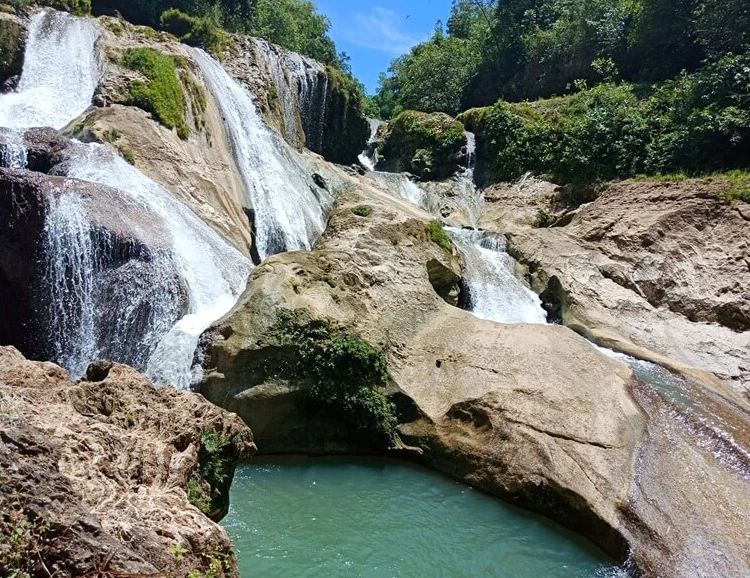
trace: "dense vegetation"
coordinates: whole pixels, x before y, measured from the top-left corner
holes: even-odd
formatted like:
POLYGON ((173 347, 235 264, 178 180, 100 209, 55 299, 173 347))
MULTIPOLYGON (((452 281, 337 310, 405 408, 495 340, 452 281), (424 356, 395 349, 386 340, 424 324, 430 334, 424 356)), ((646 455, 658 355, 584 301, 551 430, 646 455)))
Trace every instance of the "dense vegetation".
POLYGON ((297 363, 291 368, 293 375, 310 382, 305 392, 307 401, 313 410, 325 412, 327 416, 335 417, 350 431, 351 435, 372 446, 385 449, 393 445, 396 434, 397 419, 395 405, 386 398, 384 390, 388 378, 386 357, 382 351, 373 347, 357 336, 346 331, 333 322, 324 320, 307 320, 295 312, 281 311, 275 328, 276 334, 282 344, 294 346, 298 355, 297 363))
POLYGON ((211 48, 219 45, 222 30, 262 37, 274 43, 309 56, 338 68, 347 68, 348 58, 345 54, 338 54, 335 45, 328 35, 330 24, 328 18, 318 12, 313 2, 305 0, 92 0, 92 8, 95 13, 111 13, 117 9, 128 21, 168 30, 188 42, 211 48))
POLYGON ((431 39, 392 62, 388 75, 381 75, 379 92, 369 102, 369 110, 386 119, 408 109, 458 114, 468 129, 478 131, 478 156, 491 166, 493 178, 512 179, 529 170, 546 175, 558 182, 580 188, 602 180, 645 174, 681 173, 692 174, 750 168, 750 2, 741 0, 455 0, 445 32, 439 23, 431 39))

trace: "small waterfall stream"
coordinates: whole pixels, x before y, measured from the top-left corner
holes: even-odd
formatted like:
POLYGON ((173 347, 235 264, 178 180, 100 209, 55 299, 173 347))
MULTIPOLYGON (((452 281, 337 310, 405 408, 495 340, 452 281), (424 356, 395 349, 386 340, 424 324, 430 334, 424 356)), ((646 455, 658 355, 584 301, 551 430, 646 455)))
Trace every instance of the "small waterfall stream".
POLYGON ((20 81, 15 92, 0 95, 0 126, 19 129, 35 126, 50 126, 58 129, 63 127, 89 107, 100 76, 100 63, 93 45, 99 36, 99 29, 92 20, 74 17, 66 13, 52 10, 43 10, 32 15, 29 27, 24 63, 20 81))
POLYGON ((374 171, 378 161, 377 148, 377 131, 384 122, 374 118, 368 118, 371 132, 368 142, 368 147, 358 155, 358 161, 369 171, 374 171))
POLYGON ((546 314, 542 307, 540 298, 515 275, 515 262, 506 251, 506 239, 501 235, 466 229, 457 229, 448 227, 447 231, 456 244, 463 258, 465 289, 469 293, 462 300, 467 308, 479 318, 504 323, 546 323, 546 314))
POLYGON ((330 194, 313 183, 307 171, 298 163, 288 145, 266 126, 259 113, 248 90, 228 74, 218 62, 200 49, 190 49, 208 86, 221 110, 230 142, 248 194, 247 205, 254 211, 256 243, 261 260, 283 251, 310 249, 325 227, 326 214, 333 200, 330 194))

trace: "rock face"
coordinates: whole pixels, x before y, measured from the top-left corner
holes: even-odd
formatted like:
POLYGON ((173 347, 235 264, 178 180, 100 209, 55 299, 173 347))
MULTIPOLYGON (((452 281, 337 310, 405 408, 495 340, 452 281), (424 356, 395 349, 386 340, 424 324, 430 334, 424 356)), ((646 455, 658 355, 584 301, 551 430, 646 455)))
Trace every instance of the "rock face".
POLYGON ((251 456, 255 448, 250 430, 235 416, 217 409, 199 396, 170 388, 155 389, 148 380, 127 366, 98 362, 90 367, 86 381, 71 383, 66 371, 52 364, 26 361, 14 348, 4 347, 0 351, 0 500, 4 505, 1 532, 17 527, 27 528, 34 540, 14 544, 21 552, 0 545, 0 557, 31 565, 32 575, 46 575, 36 564, 38 556, 48 572, 76 576, 94 572, 164 573, 183 576, 192 571, 203 573, 212 568, 217 576, 239 576, 227 534, 187 500, 196 491, 214 492, 223 510, 225 488, 206 489, 201 463, 206 459, 203 441, 209 433, 227 441, 215 457, 230 481, 237 461, 251 456))
MULTIPOLYGON (((187 289, 179 274, 164 253, 171 250, 162 243, 161 221, 142 211, 135 212, 118 191, 101 185, 19 169, 0 169, 0 225, 6 233, 0 240, 0 296, 5 303, 15 303, 15 307, 4 307, 0 316, 0 342, 15 345, 29 357, 47 359, 55 357, 57 344, 62 337, 50 331, 54 325, 61 330, 77 330, 82 318, 80 296, 61 296, 67 288, 82 287, 73 283, 72 272, 59 268, 65 264, 55 250, 72 252, 67 259, 77 262, 77 275, 91 275, 90 283, 97 283, 102 301, 94 307, 102 325, 111 328, 108 335, 93 336, 102 355, 113 356, 121 340, 133 345, 129 362, 143 367, 157 342, 148 339, 155 322, 153 312, 158 306, 163 313, 167 301, 172 310, 166 321, 174 324, 187 310, 187 289), (46 231, 60 226, 55 238, 61 243, 68 237, 80 234, 90 249, 51 245, 46 231), (123 286, 128 286, 130 309, 128 323, 121 323, 123 297, 120 293, 123 286), (71 316, 66 323, 51 323, 54 315, 71 316), (86 223, 76 220, 79 208, 86 213, 86 223), (60 277, 53 275, 55 266, 59 269, 60 277), (62 302, 54 303, 56 294, 62 302), (126 283, 127 279, 139 281, 126 283)), ((40 142, 32 146, 29 153, 30 165, 46 165, 58 154, 63 140, 44 145, 40 142)))
POLYGON ((620 530, 620 508, 626 507, 637 448, 645 427, 645 418, 628 393, 632 375, 624 364, 605 357, 572 332, 559 326, 511 326, 483 321, 444 302, 431 284, 427 264, 434 258, 450 268, 452 257, 423 234, 427 214, 362 184, 357 192, 349 191, 339 200, 326 232, 312 253, 290 253, 273 257, 254 270, 246 292, 236 310, 206 334, 205 376, 201 391, 212 400, 237 413, 253 428, 260 451, 277 452, 351 450, 351 443, 322 416, 306 414, 298 392, 305 384, 268 369, 282 367, 295 353, 294 346, 275 342, 272 329, 282 309, 302 311, 313 319, 332 319, 388 355, 391 397, 399 412, 401 440, 416 448, 424 463, 514 502, 540 510, 587 535, 616 556, 625 555, 626 543, 620 530), (362 217, 351 210, 365 206, 371 211, 362 217))
POLYGON ((5 12, 0 12, 0 86, 4 86, 7 81, 12 81, 13 77, 20 75, 23 64, 24 42, 24 27, 21 21, 16 17, 5 12))
POLYGON ((94 100, 100 106, 70 124, 64 133, 84 141, 108 142, 123 154, 129 154, 139 170, 167 189, 246 255, 250 255, 252 243, 251 225, 243 209, 244 187, 225 137, 222 117, 209 92, 202 86, 184 46, 165 35, 154 37, 146 33, 145 29, 114 18, 102 17, 101 50, 108 55, 104 74, 94 100), (150 113, 127 105, 126 87, 136 74, 118 65, 125 49, 144 46, 175 56, 178 62, 178 76, 188 105, 185 112, 191 135, 181 140, 174 130, 168 129, 151 119, 150 113))
POLYGON ((750 226, 745 203, 729 204, 718 197, 718 186, 693 180, 678 184, 631 182, 614 185, 593 203, 582 208, 567 227, 522 231, 510 237, 511 252, 528 267, 533 286, 552 307, 557 307, 565 324, 605 345, 671 366, 689 366, 713 373, 737 391, 747 393, 750 383, 750 226))
POLYGON ((465 163, 467 141, 462 124, 444 113, 425 113, 414 111, 404 111, 391 121, 381 126, 378 132, 381 142, 377 150, 382 159, 378 163, 377 169, 392 172, 409 172, 418 176, 423 180, 442 180, 457 172, 465 163))

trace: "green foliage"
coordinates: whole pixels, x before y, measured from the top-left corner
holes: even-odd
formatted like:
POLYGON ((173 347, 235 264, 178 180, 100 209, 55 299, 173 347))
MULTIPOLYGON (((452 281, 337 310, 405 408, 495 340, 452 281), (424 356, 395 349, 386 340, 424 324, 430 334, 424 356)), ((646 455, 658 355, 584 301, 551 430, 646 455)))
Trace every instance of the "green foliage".
POLYGON ((160 18, 162 29, 174 35, 181 41, 194 46, 199 46, 218 55, 228 43, 227 37, 221 27, 222 18, 220 12, 216 9, 207 11, 204 16, 198 17, 191 16, 177 9, 172 8, 163 12, 160 18))
POLYGON ((188 483, 188 500, 206 515, 213 516, 216 512, 221 510, 225 502, 235 465, 234 456, 245 441, 243 434, 236 434, 232 439, 222 432, 218 432, 210 428, 205 428, 200 432, 199 443, 198 469, 191 474, 188 483))
POLYGON ((21 49, 21 45, 23 30, 19 25, 11 20, 0 20, 0 82, 21 72, 23 64, 23 52, 21 49))
POLYGON ((118 146, 117 149, 120 154, 125 161, 132 165, 135 165, 135 156, 134 152, 130 147, 122 146, 118 146))
POLYGON ((366 205, 357 205, 351 209, 351 212, 358 216, 364 217, 368 217, 372 212, 372 208, 366 205))
POLYGON ((424 226, 429 239, 448 252, 452 252, 453 244, 449 236, 445 231, 442 223, 438 220, 432 220, 424 226))
POLYGON ((13 495, 0 495, 0 567, 6 571, 9 578, 30 578, 37 575, 37 569, 49 544, 50 523, 23 506, 18 497, 13 495))
POLYGON ((686 73, 661 85, 639 98, 637 89, 632 85, 603 84, 568 97, 525 103, 499 102, 491 108, 467 112, 462 118, 476 126, 497 179, 512 180, 529 170, 545 175, 560 184, 584 188, 601 181, 644 174, 682 173, 692 175, 750 167, 750 56, 724 56, 693 74, 686 73))
POLYGON ((140 72, 147 78, 147 82, 133 81, 128 86, 129 95, 128 99, 129 103, 152 113, 159 122, 168 128, 176 128, 180 138, 187 138, 190 132, 185 120, 185 114, 186 104, 184 95, 176 74, 175 59, 171 56, 150 48, 141 47, 128 49, 124 52, 122 62, 123 66, 140 72))
POLYGON ((462 148, 467 144, 463 125, 446 114, 440 113, 429 114, 415 111, 404 111, 390 121, 378 151, 384 158, 384 163, 390 170, 401 171, 409 171, 423 178, 440 179, 449 176, 455 172, 459 166, 462 148))
POLYGON ((395 439, 397 420, 394 406, 382 391, 388 380, 386 356, 383 352, 371 346, 360 338, 345 331, 332 322, 320 320, 307 321, 298 313, 283 310, 279 315, 274 331, 281 343, 295 346, 299 357, 293 370, 293 374, 310 382, 305 396, 312 407, 335 416, 356 435, 377 447, 390 447, 395 439))

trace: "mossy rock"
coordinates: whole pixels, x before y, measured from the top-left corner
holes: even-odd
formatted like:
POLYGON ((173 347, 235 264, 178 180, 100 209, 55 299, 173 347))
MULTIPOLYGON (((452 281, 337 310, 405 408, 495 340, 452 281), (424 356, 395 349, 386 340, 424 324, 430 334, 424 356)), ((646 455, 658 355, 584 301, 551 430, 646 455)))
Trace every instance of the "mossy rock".
POLYGON ((384 158, 377 168, 397 172, 408 171, 418 176, 423 180, 441 180, 457 172, 461 167, 465 159, 465 149, 467 142, 463 125, 445 113, 426 113, 415 111, 404 111, 391 121, 387 125, 378 135, 383 137, 377 152, 384 158))
POLYGON ((12 77, 21 73, 23 65, 24 51, 24 31, 22 27, 18 22, 11 18, 0 18, 0 84, 12 77))

